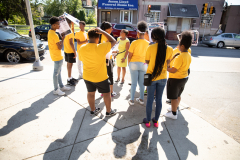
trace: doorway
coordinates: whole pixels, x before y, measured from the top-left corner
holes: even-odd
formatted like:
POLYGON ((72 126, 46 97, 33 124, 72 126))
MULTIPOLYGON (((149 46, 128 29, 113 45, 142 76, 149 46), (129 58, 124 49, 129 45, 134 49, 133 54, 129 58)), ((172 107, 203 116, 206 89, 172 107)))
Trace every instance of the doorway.
POLYGON ((109 11, 102 11, 101 14, 101 23, 105 21, 111 22, 111 12, 109 11))

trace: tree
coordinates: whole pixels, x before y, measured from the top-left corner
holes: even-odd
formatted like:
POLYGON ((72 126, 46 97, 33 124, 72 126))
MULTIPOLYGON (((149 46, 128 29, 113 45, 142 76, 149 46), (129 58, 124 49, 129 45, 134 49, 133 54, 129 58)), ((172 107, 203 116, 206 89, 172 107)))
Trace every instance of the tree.
MULTIPOLYGON (((0 0, 0 11, 1 11, 0 15, 1 17, 6 19, 7 20, 14 15, 19 15, 19 14, 23 16, 25 20, 27 26, 28 24, 29 26, 29 22, 25 0, 0 0)), ((36 0, 30 0, 32 12, 33 13, 35 12, 37 16, 36 5, 32 4, 35 2, 35 4, 39 2, 36 0)))
POLYGON ((63 14, 65 12, 66 12, 76 17, 80 9, 82 9, 82 1, 80 0, 47 0, 45 1, 46 5, 45 10, 47 14, 52 15, 59 16, 63 14))
POLYGON ((96 6, 97 5, 97 1, 95 0, 92 1, 92 6, 96 6))

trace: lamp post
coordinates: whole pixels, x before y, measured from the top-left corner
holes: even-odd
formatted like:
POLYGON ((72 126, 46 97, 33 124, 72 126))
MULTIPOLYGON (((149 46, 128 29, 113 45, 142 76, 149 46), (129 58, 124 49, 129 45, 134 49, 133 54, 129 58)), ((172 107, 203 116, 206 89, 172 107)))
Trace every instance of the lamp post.
POLYGON ((36 41, 35 32, 33 22, 31 10, 30 4, 29 0, 25 0, 26 5, 28 14, 28 17, 30 25, 32 37, 34 49, 35 55, 35 62, 33 64, 33 70, 38 71, 44 70, 43 69, 43 64, 42 66, 41 62, 39 58, 39 55, 36 41))

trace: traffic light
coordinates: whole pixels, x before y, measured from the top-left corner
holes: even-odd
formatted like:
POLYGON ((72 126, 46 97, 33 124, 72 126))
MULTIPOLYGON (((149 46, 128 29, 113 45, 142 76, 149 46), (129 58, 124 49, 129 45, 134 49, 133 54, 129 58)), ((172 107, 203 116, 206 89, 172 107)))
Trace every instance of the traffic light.
POLYGON ((203 6, 203 14, 206 14, 207 13, 207 9, 208 3, 204 3, 203 6))
POLYGON ((213 5, 212 7, 211 5, 209 14, 213 14, 213 5))
POLYGON ((150 13, 151 7, 151 5, 148 5, 148 13, 150 13))

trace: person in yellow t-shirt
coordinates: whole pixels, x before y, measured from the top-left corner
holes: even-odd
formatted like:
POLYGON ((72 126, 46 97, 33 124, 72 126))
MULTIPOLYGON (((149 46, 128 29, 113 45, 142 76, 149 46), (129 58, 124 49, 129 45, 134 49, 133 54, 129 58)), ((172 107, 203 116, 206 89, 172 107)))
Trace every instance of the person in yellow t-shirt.
POLYGON ((94 115, 100 112, 100 108, 95 108, 95 93, 97 89, 99 91, 98 92, 103 94, 103 96, 106 107, 107 113, 106 111, 106 116, 112 116, 116 114, 116 110, 112 110, 111 107, 111 103, 110 84, 108 78, 106 64, 106 55, 110 50, 116 43, 116 40, 106 32, 101 29, 97 27, 96 29, 91 29, 88 31, 89 43, 86 44, 80 47, 78 51, 79 51, 79 59, 82 61, 83 65, 83 78, 85 82, 88 92, 87 97, 91 110, 91 115, 94 115), (109 42, 98 44, 99 40, 99 34, 106 36, 109 42))
POLYGON ((128 101, 130 105, 134 105, 134 98, 137 85, 138 82, 140 89, 140 97, 135 99, 135 100, 141 104, 144 104, 144 100, 143 102, 144 96, 144 84, 143 86, 144 79, 144 75, 146 72, 147 64, 144 64, 145 62, 146 51, 148 46, 149 46, 149 41, 145 40, 144 37, 145 33, 147 29, 147 23, 144 21, 140 21, 137 25, 138 30, 137 37, 138 35, 138 39, 132 42, 129 49, 129 55, 128 59, 130 72, 131 76, 131 91, 130 98, 128 101))
MULTIPOLYGON (((181 51, 179 49, 179 44, 177 47, 173 49, 173 56, 177 54, 177 53, 181 53, 181 51)), ((171 105, 171 100, 167 99, 166 102, 167 104, 171 105)), ((191 55, 191 48, 189 48, 188 51, 191 55)), ((190 75, 190 67, 188 70, 188 75, 190 75)))
POLYGON ((177 107, 179 106, 181 99, 181 95, 188 80, 188 70, 190 66, 191 62, 191 55, 188 51, 192 43, 192 35, 189 31, 184 31, 181 35, 181 39, 179 43, 179 49, 181 53, 172 60, 172 62, 168 61, 168 67, 167 71, 169 72, 169 78, 167 82, 167 98, 171 100, 171 108, 168 109, 169 112, 165 114, 165 118, 166 117, 173 119, 177 119, 177 107))
POLYGON ((149 56, 145 58, 149 63, 146 73, 151 75, 151 79, 152 81, 151 85, 147 87, 148 91, 147 97, 146 114, 147 118, 144 118, 143 122, 145 123, 146 127, 150 127, 151 115, 152 111, 152 107, 155 91, 156 93, 156 105, 155 116, 152 120, 154 124, 155 127, 158 127, 158 120, 161 112, 162 104, 162 99, 163 91, 165 87, 167 80, 167 60, 170 60, 172 56, 173 51, 172 47, 166 45, 165 38, 165 31, 161 27, 157 27, 152 30, 151 35, 152 39, 155 44, 149 45, 146 54, 149 56))
MULTIPOLYGON (((72 75, 72 71, 73 63, 76 63, 76 51, 74 45, 74 33, 71 33, 65 36, 64 46, 65 60, 67 63, 67 67, 68 75, 67 84, 73 86, 77 85, 76 84, 77 79, 73 78, 72 75)), ((67 17, 66 19, 68 24, 71 29, 71 19, 70 21, 67 17)))
MULTIPOLYGON (((77 42, 77 51, 78 51, 81 46, 84 44, 88 43, 88 39, 87 32, 85 30, 85 23, 84 21, 80 21, 79 24, 80 31, 76 32, 75 34, 75 38, 77 42)), ((79 74, 79 78, 77 79, 82 79, 82 73, 83 75, 82 68, 82 62, 79 60, 78 55, 79 57, 79 53, 77 52, 77 63, 79 74)))
POLYGON ((130 44, 130 42, 128 38, 127 39, 128 31, 129 30, 123 29, 122 29, 120 33, 120 37, 118 37, 117 41, 119 42, 119 46, 118 47, 119 53, 116 57, 117 61, 117 68, 118 66, 117 71, 118 77, 116 81, 114 82, 119 82, 120 80, 120 74, 122 69, 122 80, 120 84, 124 84, 124 80, 126 72, 127 63, 128 51, 130 44))
POLYGON ((62 41, 60 41, 58 36, 56 33, 56 29, 60 29, 60 25, 59 18, 54 16, 50 18, 51 29, 48 32, 48 44, 50 55, 53 62, 54 60, 54 68, 53 79, 54 89, 53 94, 61 95, 65 95, 65 92, 62 92, 72 89, 69 87, 67 87, 63 85, 61 77, 61 70, 63 62, 63 58, 61 50, 63 46, 63 43, 65 39, 65 37, 63 34, 62 41), (58 86, 59 84, 59 88, 58 86))
MULTIPOLYGON (((113 82, 114 84, 113 77, 113 60, 111 55, 110 58, 111 59, 106 59, 106 63, 107 71, 109 78, 110 82, 111 96, 114 97, 118 94, 117 93, 113 91, 113 82)), ((101 25, 100 28, 106 32, 111 35, 112 30, 112 26, 110 22, 108 22, 104 21, 101 25)), ((100 43, 104 43, 108 42, 108 40, 106 36, 104 35, 100 35, 100 43)))

